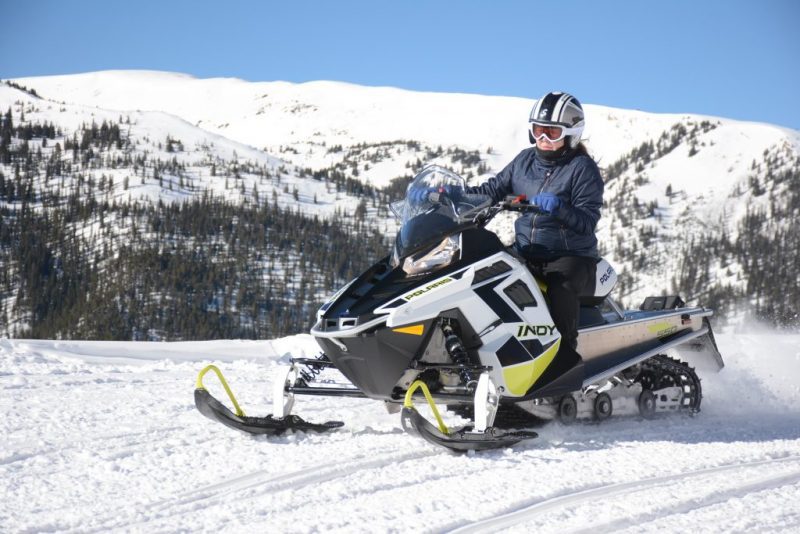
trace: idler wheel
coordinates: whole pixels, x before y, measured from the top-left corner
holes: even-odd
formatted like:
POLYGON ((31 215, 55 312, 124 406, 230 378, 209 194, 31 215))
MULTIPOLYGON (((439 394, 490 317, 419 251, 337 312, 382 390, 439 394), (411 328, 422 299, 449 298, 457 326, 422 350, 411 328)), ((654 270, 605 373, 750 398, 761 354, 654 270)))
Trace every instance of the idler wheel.
POLYGON ((601 421, 610 417, 613 412, 613 405, 612 400, 607 393, 601 393, 594 399, 594 416, 597 421, 601 421))
POLYGON ((567 425, 575 421, 577 414, 577 404, 572 395, 565 395, 560 401, 558 407, 558 420, 567 425))
POLYGON ((656 402, 657 400, 655 394, 649 390, 643 390, 638 399, 638 406, 640 414, 647 419, 651 419, 655 417, 656 411, 656 402))

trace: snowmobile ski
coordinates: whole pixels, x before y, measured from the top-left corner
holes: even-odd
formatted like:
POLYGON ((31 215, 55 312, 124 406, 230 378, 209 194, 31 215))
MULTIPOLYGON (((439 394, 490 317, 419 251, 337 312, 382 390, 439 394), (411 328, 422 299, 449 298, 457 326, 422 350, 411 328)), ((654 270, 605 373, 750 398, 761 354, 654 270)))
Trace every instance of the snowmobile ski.
POLYGON ((485 450, 509 447, 523 440, 535 438, 539 435, 535 431, 519 430, 509 430, 491 427, 482 432, 476 432, 471 427, 449 430, 445 433, 428 421, 413 407, 403 407, 401 414, 401 422, 403 427, 407 432, 418 435, 429 442, 459 452, 465 452, 471 450, 485 450))
POLYGON ((481 375, 477 383, 474 402, 475 424, 449 430, 442 419, 428 388, 423 381, 417 381, 408 388, 401 414, 401 423, 405 431, 415 434, 432 443, 455 451, 484 450, 508 447, 522 440, 535 438, 539 435, 534 431, 502 429, 487 425, 493 421, 496 414, 497 398, 489 380, 488 373, 481 375), (421 390, 438 424, 438 428, 422 416, 413 405, 413 396, 416 390, 421 390))
POLYGON ((196 408, 203 415, 226 426, 254 435, 279 435, 289 430, 323 432, 344 426, 344 422, 336 421, 330 421, 320 424, 308 422, 296 415, 289 415, 282 417, 276 417, 269 415, 262 417, 246 416, 240 407, 222 374, 216 366, 210 365, 203 369, 199 374, 194 395, 196 408), (202 378, 208 370, 213 370, 218 376, 235 407, 236 414, 209 393, 202 383, 202 378))

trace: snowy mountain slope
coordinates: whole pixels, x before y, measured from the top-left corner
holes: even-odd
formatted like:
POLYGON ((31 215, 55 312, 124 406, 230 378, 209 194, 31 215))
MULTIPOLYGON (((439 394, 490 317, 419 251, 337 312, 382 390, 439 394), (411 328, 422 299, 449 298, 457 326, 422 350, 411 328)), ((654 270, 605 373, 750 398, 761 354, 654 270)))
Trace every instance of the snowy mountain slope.
MULTIPOLYGON (((451 167, 475 185, 501 169, 527 145, 527 115, 534 100, 480 95, 425 93, 324 81, 296 84, 285 82, 249 82, 233 79, 199 79, 180 74, 144 71, 106 71, 86 74, 18 79, 14 82, 36 91, 42 100, 2 86, 0 110, 12 107, 15 122, 26 108, 25 120, 51 120, 71 136, 79 126, 101 118, 133 118, 131 155, 176 162, 187 167, 156 181, 152 163, 132 177, 130 167, 112 169, 101 161, 87 170, 98 181, 102 175, 114 176, 113 198, 186 199, 209 190, 235 202, 276 203, 314 216, 347 218, 361 211, 366 224, 391 237, 396 227, 383 204, 401 195, 404 182, 424 164, 435 162, 451 167), (388 189, 359 192, 342 185, 347 181, 388 189), (177 153, 165 149, 169 138, 180 143, 177 153), (224 168, 225 179, 214 175, 214 167, 224 168), (132 189, 121 191, 126 175, 132 189)), ((800 132, 765 124, 686 114, 654 114, 587 104, 586 142, 607 177, 604 212, 598 227, 600 249, 620 273, 619 299, 631 307, 648 295, 678 292, 693 303, 715 306, 727 318, 752 308, 763 317, 781 316, 785 325, 797 320, 793 288, 800 287, 799 272, 782 272, 777 286, 766 280, 783 265, 792 264, 800 249, 789 232, 800 213, 793 204, 800 174, 800 132), (761 237, 764 247, 755 263, 748 248, 761 237), (755 235, 753 214, 763 218, 764 235, 755 235)), ((510 216, 496 219, 491 226, 507 244, 514 239, 510 216)), ((52 154, 52 141, 43 154, 52 154)), ((8 177, 14 168, 1 169, 8 177)))
MULTIPOLYGON (((531 99, 461 94, 423 93, 385 87, 367 87, 324 81, 296 84, 285 82, 248 82, 236 79, 197 79, 183 74, 143 71, 105 71, 77 75, 25 78, 14 81, 36 90, 44 98, 126 113, 135 110, 157 110, 174 115, 205 130, 276 155, 302 168, 323 169, 339 163, 348 156, 347 147, 387 143, 395 149, 371 165, 364 165, 365 152, 350 153, 359 179, 382 187, 395 177, 409 174, 408 166, 422 157, 424 163, 432 161, 416 150, 403 146, 406 141, 478 151, 490 173, 499 171, 518 151, 529 146, 526 131, 531 99)), ((800 155, 800 132, 776 126, 695 115, 648 113, 587 104, 586 142, 601 166, 610 165, 646 142, 651 142, 678 126, 708 122, 714 127, 689 139, 679 138, 675 149, 654 160, 644 170, 648 183, 635 186, 635 197, 642 203, 657 202, 664 210, 668 234, 673 230, 669 221, 680 221, 680 213, 690 206, 692 217, 706 224, 734 223, 749 206, 731 192, 746 184, 752 173, 752 163, 761 161, 767 152, 778 149, 800 155), (668 185, 675 195, 665 195, 668 185)), ((608 241, 615 214, 608 212, 600 224, 600 233, 608 241)))
MULTIPOLYGON (((490 167, 497 171, 521 149, 528 146, 526 126, 532 99, 462 94, 424 93, 385 87, 366 87, 338 82, 319 81, 296 84, 285 82, 248 82, 236 79, 197 79, 182 74, 142 71, 104 71, 77 75, 23 78, 14 81, 33 88, 45 98, 116 110, 161 110, 181 117, 191 123, 238 141, 276 153, 283 147, 292 146, 298 149, 299 158, 315 167, 327 166, 318 145, 328 146, 386 142, 410 139, 433 145, 456 145, 485 152, 489 146, 495 149, 489 156, 490 167)), ((739 158, 746 164, 780 139, 785 138, 800 147, 800 133, 783 128, 693 115, 645 113, 588 104, 586 108, 587 126, 585 137, 602 164, 609 164, 645 140, 654 138, 678 122, 689 120, 720 120, 725 126, 737 131, 756 129, 752 134, 726 134, 725 142, 735 142, 734 146, 723 145, 722 149, 734 159, 739 158)), ((372 180, 385 181, 386 177, 376 173, 372 180)))
MULTIPOLYGON (((800 419, 795 407, 800 400, 800 336, 726 333, 717 336, 727 366, 717 375, 703 377, 704 400, 700 416, 650 421, 623 419, 567 427, 554 423, 541 428, 539 438, 508 449, 468 455, 454 455, 402 432, 397 415, 388 415, 380 403, 358 399, 299 398, 295 409, 310 420, 344 419, 347 426, 328 435, 298 434, 271 439, 253 438, 204 419, 194 408, 191 395, 197 370, 212 360, 222 368, 248 414, 267 413, 271 380, 289 356, 314 355, 317 346, 307 335, 260 342, 133 343, 0 340, 0 405, 4 414, 0 427, 6 438, 0 444, 0 487, 5 500, 0 517, 1 531, 219 531, 247 532, 268 530, 286 532, 334 531, 513 532, 576 532, 604 530, 643 532, 797 531, 800 527, 800 419)), ((205 383, 217 395, 225 395, 210 375, 205 383)))
MULTIPOLYGON (((272 199, 273 192, 279 205, 297 207, 309 215, 332 216, 336 208, 353 211, 359 199, 333 193, 320 181, 303 179, 291 164, 251 146, 189 124, 182 118, 168 112, 153 110, 124 110, 89 107, 83 104, 61 103, 36 98, 20 90, 0 84, 0 109, 21 112, 29 123, 54 123, 65 135, 50 142, 50 146, 41 149, 46 156, 54 153, 56 142, 64 146, 64 141, 92 124, 122 123, 122 137, 132 145, 110 152, 110 157, 146 158, 145 164, 133 172, 129 165, 110 166, 100 163, 85 170, 87 174, 109 176, 117 184, 113 197, 118 201, 177 201, 209 191, 220 197, 235 200, 251 199, 254 188, 258 188, 263 199, 272 199), (175 161, 185 168, 182 173, 186 178, 186 187, 178 187, 178 177, 162 172, 169 180, 168 185, 159 184, 152 170, 154 160, 166 162, 175 161), (229 184, 222 172, 228 166, 238 166, 236 184, 229 184), (293 190, 302 190, 296 201, 291 194, 293 190), (175 141, 170 150, 167 146, 168 138, 175 141), (130 187, 122 190, 127 177, 130 187), (211 167, 220 167, 217 176, 211 167), (317 202, 311 202, 316 195, 317 202)), ((77 165, 65 151, 62 160, 77 165)))
MULTIPOLYGON (((321 170, 346 161, 360 180, 379 186, 387 185, 391 179, 410 174, 408 166, 421 159, 423 164, 437 160, 405 145, 407 141, 478 151, 490 173, 499 171, 518 151, 529 146, 526 131, 531 99, 459 94, 423 93, 384 87, 366 87, 336 82, 250 82, 234 79, 197 79, 183 74, 143 71, 106 71, 74 75, 15 79, 46 99, 84 106, 80 110, 117 115, 143 110, 155 110, 179 117, 201 129, 192 133, 164 124, 160 136, 151 131, 153 138, 208 136, 212 133, 277 156, 302 168, 321 170), (391 146, 370 165, 363 160, 376 154, 363 150, 348 152, 348 147, 385 145, 391 146)), ((643 204, 658 202, 667 234, 676 233, 671 221, 682 222, 681 213, 690 207, 693 221, 733 227, 749 205, 731 192, 747 184, 754 163, 762 160, 767 152, 778 149, 800 156, 800 132, 776 126, 694 115, 654 114, 587 104, 586 142, 601 166, 610 165, 648 141, 652 142, 679 125, 710 123, 712 128, 688 139, 677 139, 677 148, 652 161, 643 169, 647 184, 636 185, 634 195, 643 204), (668 187, 674 192, 670 198, 665 192, 668 187)), ((607 212, 598 229, 606 241, 610 238, 615 214, 607 212)), ((305 181, 300 187, 303 192, 314 184, 305 181)), ((242 150, 240 154, 251 158, 251 152, 242 150)), ((610 186, 609 195, 619 194, 610 186)), ((80 119, 73 116, 73 127, 80 119)), ((473 184, 483 178, 473 177, 473 184)))

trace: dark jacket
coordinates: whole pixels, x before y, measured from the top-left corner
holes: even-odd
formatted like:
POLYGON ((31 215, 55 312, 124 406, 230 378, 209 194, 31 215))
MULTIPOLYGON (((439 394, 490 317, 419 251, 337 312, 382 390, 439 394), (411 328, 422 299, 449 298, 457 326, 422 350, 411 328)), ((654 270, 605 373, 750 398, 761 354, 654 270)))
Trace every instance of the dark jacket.
POLYGON ((537 155, 535 147, 521 151, 500 173, 481 185, 468 188, 468 192, 490 195, 496 203, 509 195, 526 195, 530 201, 540 192, 556 193, 563 203, 554 216, 539 214, 523 214, 515 222, 515 244, 518 252, 528 258, 551 259, 567 255, 598 257, 595 231, 603 201, 604 184, 597 166, 591 157, 579 151, 573 151, 555 161, 546 161, 537 155))

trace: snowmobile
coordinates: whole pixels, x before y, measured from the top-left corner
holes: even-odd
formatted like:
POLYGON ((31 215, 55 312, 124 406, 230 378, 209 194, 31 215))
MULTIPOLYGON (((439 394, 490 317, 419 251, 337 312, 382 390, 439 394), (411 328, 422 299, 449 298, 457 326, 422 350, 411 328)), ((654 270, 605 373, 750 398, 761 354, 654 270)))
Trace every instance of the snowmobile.
POLYGON ((416 176, 408 187, 406 198, 389 206, 401 223, 392 252, 335 293, 317 312, 317 320, 310 332, 323 350, 318 358, 294 358, 273 385, 273 413, 265 417, 245 416, 219 370, 211 365, 201 372, 194 395, 199 412, 230 427, 250 433, 277 435, 289 430, 324 432, 344 425, 339 421, 313 424, 291 413, 297 395, 364 397, 385 402, 390 412, 400 412, 402 428, 435 444, 457 451, 480 450, 504 447, 538 436, 534 429, 548 419, 569 423, 578 419, 605 420, 614 413, 652 418, 671 413, 697 414, 703 396, 696 370, 719 371, 724 365, 710 325, 711 309, 685 306, 679 296, 650 296, 638 310, 624 310, 609 296, 618 279, 614 268, 604 259, 598 260, 595 284, 582 295, 577 353, 561 349, 561 335, 550 317, 546 285, 531 272, 524 259, 485 227, 497 215, 505 211, 537 213, 538 208, 520 196, 495 203, 487 196, 467 193, 464 179, 442 167, 429 166, 416 176), (235 407, 234 413, 210 394, 201 380, 210 369, 216 372, 235 407), (465 425, 449 429, 438 407, 443 406, 470 421, 465 425), (426 402, 435 422, 424 416, 415 403, 426 402))

